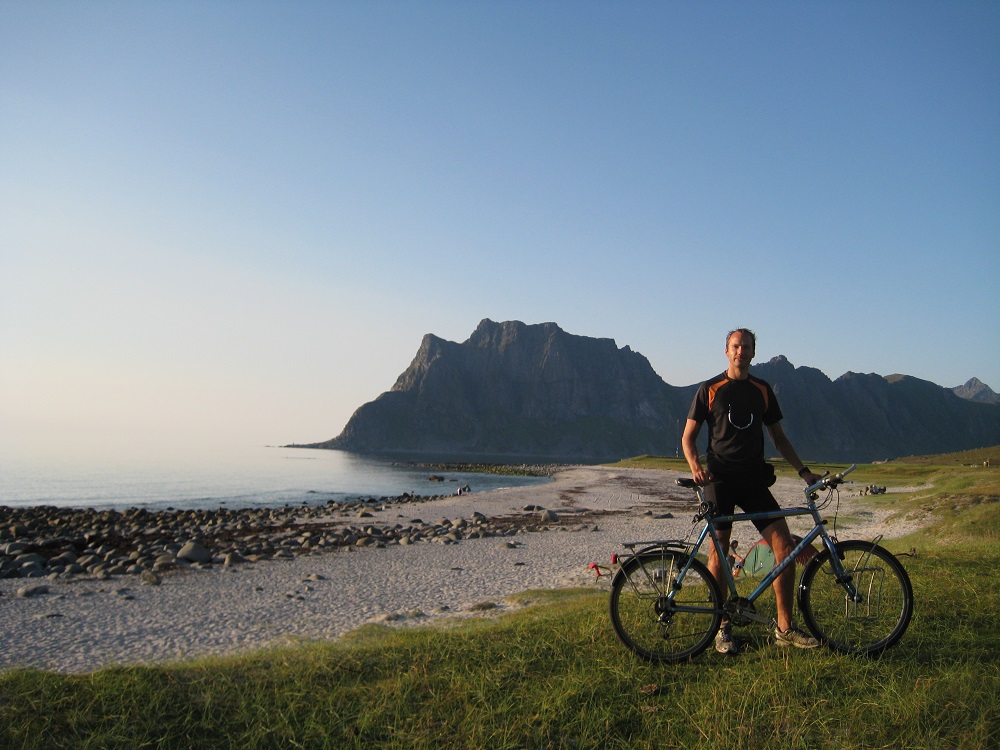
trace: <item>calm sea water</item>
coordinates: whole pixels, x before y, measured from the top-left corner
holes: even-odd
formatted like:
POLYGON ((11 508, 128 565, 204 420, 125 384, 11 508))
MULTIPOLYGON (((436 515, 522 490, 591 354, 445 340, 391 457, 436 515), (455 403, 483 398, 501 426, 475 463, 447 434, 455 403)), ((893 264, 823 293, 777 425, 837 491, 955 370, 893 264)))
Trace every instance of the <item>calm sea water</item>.
POLYGON ((466 484, 475 492, 543 483, 548 479, 435 470, 338 451, 253 447, 185 454, 140 456, 112 455, 77 457, 37 455, 28 458, 8 454, 0 456, 0 506, 52 505, 64 507, 178 509, 324 504, 328 501, 398 495, 406 491, 421 495, 451 494, 466 484), (430 474, 444 477, 444 482, 430 481, 430 474))

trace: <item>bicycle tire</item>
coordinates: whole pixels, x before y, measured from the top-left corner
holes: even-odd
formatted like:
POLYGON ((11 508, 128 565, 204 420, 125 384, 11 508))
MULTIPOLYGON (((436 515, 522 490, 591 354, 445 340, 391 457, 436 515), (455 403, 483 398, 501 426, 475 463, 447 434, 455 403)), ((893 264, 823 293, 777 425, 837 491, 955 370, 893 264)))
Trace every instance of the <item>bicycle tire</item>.
POLYGON ((837 543, 836 548, 862 599, 858 602, 849 602, 844 587, 836 581, 830 561, 830 550, 825 550, 813 558, 803 570, 797 594, 798 603, 805 625, 816 638, 837 652, 876 656, 896 644, 906 631, 913 613, 913 591, 908 575, 899 560, 885 549, 868 541, 851 540, 837 543))
POLYGON ((703 652, 712 641, 721 623, 721 593, 715 580, 703 562, 676 551, 665 550, 637 555, 625 561, 613 578, 609 603, 611 621, 617 636, 628 648, 646 660, 665 663, 675 663, 689 660, 703 652), (667 600, 667 594, 674 589, 677 575, 690 560, 690 564, 681 587, 676 589, 673 606, 667 600), (698 611, 676 611, 678 606, 698 607, 698 611))

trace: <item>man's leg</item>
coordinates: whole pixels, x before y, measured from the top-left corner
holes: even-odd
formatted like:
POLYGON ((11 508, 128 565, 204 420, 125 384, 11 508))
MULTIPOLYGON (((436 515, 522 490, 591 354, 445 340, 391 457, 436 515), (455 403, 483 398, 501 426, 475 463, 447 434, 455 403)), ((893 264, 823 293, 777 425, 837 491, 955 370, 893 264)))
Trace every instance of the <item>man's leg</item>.
MULTIPOLYGON (((793 628, 793 599, 795 575, 795 565, 794 560, 773 583, 775 593, 777 614, 777 631, 774 635, 776 644, 784 646, 791 645, 801 648, 815 648, 820 644, 816 639, 800 630, 793 628)), ((794 548, 785 519, 781 518, 768 526, 760 532, 771 548, 777 565, 790 555, 794 548)))
MULTIPOLYGON (((718 584, 723 594, 724 601, 728 596, 728 585, 721 566, 726 564, 726 555, 728 554, 731 529, 721 529, 717 531, 724 553, 720 559, 714 544, 709 543, 708 567, 718 584)), ((727 617, 723 620, 715 640, 715 647, 718 652, 725 655, 734 655, 738 653, 738 646, 732 635, 731 624, 727 617)))
POLYGON ((723 595, 723 602, 728 598, 728 584, 722 572, 722 567, 725 563, 725 557, 728 553, 731 534, 731 528, 729 529, 718 529, 717 531, 723 552, 723 557, 720 559, 714 546, 709 539, 709 549, 707 567, 717 582, 723 595))
MULTIPOLYGON (((792 626, 793 600, 795 575, 795 566, 794 562, 774 581, 773 588, 775 593, 777 614, 777 625, 782 631, 787 630, 792 626)), ((771 549, 777 565, 789 555, 793 549, 790 533, 785 519, 781 518, 770 524, 761 531, 762 536, 771 549)))

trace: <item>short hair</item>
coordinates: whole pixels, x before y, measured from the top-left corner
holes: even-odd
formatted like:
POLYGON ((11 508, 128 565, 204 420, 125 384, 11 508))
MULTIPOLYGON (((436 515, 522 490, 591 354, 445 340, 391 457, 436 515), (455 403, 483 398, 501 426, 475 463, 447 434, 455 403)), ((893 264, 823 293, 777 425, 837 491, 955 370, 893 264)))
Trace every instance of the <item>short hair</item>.
POLYGON ((754 350, 756 349, 756 336, 754 332, 747 328, 738 328, 732 330, 727 334, 726 341, 726 349, 728 349, 730 338, 737 333, 742 333, 745 337, 749 337, 754 350))

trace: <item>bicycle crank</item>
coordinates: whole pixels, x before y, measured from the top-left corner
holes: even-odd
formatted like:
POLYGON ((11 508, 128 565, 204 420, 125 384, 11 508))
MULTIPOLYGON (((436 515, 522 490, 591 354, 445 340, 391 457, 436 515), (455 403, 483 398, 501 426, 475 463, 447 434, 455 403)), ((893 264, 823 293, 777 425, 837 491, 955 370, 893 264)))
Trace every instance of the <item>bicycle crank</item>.
POLYGON ((736 626, 746 626, 756 619, 756 610, 753 603, 742 597, 737 597, 726 602, 724 609, 727 613, 732 624, 736 626))

